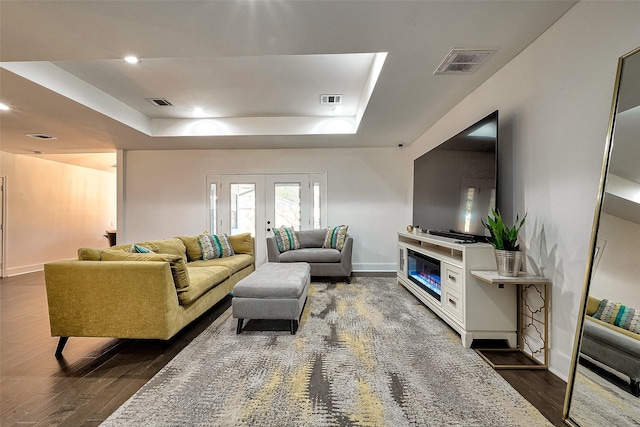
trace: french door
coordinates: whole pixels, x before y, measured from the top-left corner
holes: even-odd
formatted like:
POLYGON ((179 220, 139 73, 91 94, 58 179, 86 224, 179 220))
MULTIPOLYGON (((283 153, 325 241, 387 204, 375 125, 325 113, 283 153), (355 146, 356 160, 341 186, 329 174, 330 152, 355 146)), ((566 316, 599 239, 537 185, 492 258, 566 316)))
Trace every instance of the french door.
POLYGON ((295 230, 318 229, 326 226, 326 174, 270 174, 266 175, 207 175, 207 183, 209 204, 210 232, 214 234, 221 233, 232 235, 250 232, 255 239, 256 265, 266 262, 266 237, 271 234, 273 228, 284 226, 292 226, 295 230))

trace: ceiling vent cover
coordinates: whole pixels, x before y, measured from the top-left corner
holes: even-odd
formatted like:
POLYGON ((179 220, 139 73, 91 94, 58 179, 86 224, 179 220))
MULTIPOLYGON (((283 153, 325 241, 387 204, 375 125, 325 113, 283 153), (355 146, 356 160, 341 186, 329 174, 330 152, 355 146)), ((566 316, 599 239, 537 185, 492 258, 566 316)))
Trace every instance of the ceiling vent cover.
POLYGON ((47 134, 39 133, 28 133, 30 134, 26 134, 26 136, 37 139, 44 140, 56 140, 57 138, 53 136, 47 134))
POLYGON ((160 107, 164 107, 173 106, 173 104, 167 100, 163 98, 146 98, 147 102, 148 101, 155 106, 160 107))
POLYGON ((323 104, 341 104, 342 102, 342 95, 340 94, 323 94, 325 95, 320 95, 320 103, 323 104))
POLYGON ((483 49, 452 49, 434 73, 435 74, 467 74, 472 73, 493 54, 497 50, 483 49))

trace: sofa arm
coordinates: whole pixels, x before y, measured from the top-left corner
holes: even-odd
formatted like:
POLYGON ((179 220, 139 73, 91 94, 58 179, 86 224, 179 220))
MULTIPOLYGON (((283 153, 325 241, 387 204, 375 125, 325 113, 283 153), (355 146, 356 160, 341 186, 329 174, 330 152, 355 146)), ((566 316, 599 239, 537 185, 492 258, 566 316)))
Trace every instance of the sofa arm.
POLYGON ((350 276, 352 272, 352 258, 353 240, 351 236, 347 236, 345 240, 345 244, 344 245, 341 252, 341 263, 342 267, 347 274, 347 276, 350 276))
POLYGON ((172 320, 180 308, 169 262, 129 261, 59 261, 45 264, 44 269, 51 330, 51 335, 65 337, 71 336, 168 339, 176 332, 172 320))
POLYGON ((280 259, 280 252, 278 249, 275 237, 273 236, 268 236, 267 239, 267 251, 268 259, 267 257, 268 262, 280 262, 279 257, 280 259))

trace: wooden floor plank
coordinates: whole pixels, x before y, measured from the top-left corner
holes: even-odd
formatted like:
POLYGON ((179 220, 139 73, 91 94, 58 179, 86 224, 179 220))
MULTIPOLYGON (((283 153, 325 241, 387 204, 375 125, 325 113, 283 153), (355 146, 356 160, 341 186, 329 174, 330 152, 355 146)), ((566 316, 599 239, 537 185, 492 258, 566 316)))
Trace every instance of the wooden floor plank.
MULTIPOLYGON (((50 336, 43 271, 0 279, 0 426, 26 425, 62 426, 97 426, 138 390, 230 306, 230 297, 226 299, 167 343, 154 340, 124 340, 105 338, 71 338, 65 348, 63 359, 55 359, 54 354, 58 339, 50 336)), ((513 371, 503 370, 498 372, 556 426, 562 426, 561 415, 566 384, 548 371, 513 371)))

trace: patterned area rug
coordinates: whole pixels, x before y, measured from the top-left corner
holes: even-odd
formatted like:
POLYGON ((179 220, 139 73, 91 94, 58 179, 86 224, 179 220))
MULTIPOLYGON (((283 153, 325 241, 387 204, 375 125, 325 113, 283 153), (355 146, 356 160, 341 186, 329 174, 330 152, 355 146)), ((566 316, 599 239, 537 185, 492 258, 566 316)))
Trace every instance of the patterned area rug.
POLYGON ((614 384, 582 365, 578 365, 578 370, 574 386, 572 404, 570 412, 571 418, 586 426, 614 426, 618 427, 635 426, 640 426, 640 398, 634 396, 628 391, 614 384))
POLYGON ((148 383, 104 422, 103 426, 283 426, 537 426, 550 425, 546 419, 478 356, 473 350, 462 347, 459 336, 420 303, 393 278, 355 278, 351 284, 312 283, 297 335, 290 335, 287 322, 248 322, 242 335, 236 335, 236 321, 232 318, 230 309, 180 353, 148 383))

